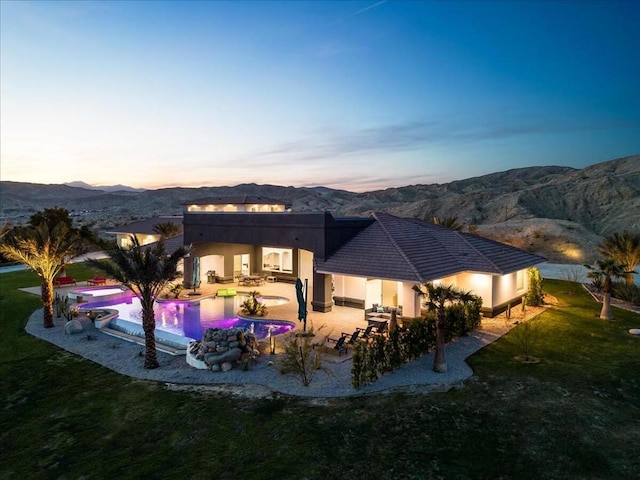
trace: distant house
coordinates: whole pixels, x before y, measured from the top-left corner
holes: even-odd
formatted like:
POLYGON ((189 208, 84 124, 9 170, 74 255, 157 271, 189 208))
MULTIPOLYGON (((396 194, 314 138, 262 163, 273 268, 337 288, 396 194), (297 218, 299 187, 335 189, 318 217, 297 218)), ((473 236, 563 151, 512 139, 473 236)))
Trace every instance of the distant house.
MULTIPOLYGON (((311 304, 314 311, 327 312, 335 305, 368 308, 375 304, 402 308, 403 316, 419 316, 421 300, 413 287, 429 282, 451 284, 479 295, 483 300, 483 312, 489 317, 503 310, 508 303, 518 302, 528 289, 527 269, 546 261, 543 257, 488 239, 414 219, 401 218, 377 212, 368 217, 334 217, 329 213, 292 213, 287 203, 266 198, 246 196, 242 197, 219 197, 196 200, 186 204, 182 219, 184 244, 191 246, 191 258, 199 257, 202 280, 206 281, 207 272, 214 271, 221 282, 231 282, 242 275, 257 274, 266 275, 277 281, 294 282, 296 278, 309 279, 311 304)), ((186 259, 184 263, 185 284, 191 283, 193 260, 186 259)), ((133 224, 121 229, 130 234, 138 227, 133 224)))
MULTIPOLYGON (((183 216, 160 216, 134 222, 123 226, 116 227, 105 233, 115 235, 116 243, 120 246, 125 248, 131 246, 131 236, 136 237, 140 245, 147 245, 156 242, 160 239, 160 235, 154 231, 154 227, 159 224, 166 223, 174 223, 178 225, 182 228, 183 216)), ((182 245, 182 235, 180 239, 174 238, 182 245)), ((166 248, 169 249, 169 244, 166 248)))

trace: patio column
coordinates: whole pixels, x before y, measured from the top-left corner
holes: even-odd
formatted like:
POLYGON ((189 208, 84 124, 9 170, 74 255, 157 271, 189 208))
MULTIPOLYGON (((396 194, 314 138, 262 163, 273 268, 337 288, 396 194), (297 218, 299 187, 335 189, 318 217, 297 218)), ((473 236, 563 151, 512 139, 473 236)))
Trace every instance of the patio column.
POLYGON ((313 311, 322 312, 328 312, 332 310, 333 303, 332 294, 332 275, 328 274, 322 274, 314 272, 313 283, 313 298, 311 302, 312 308, 313 311))
POLYGON ((182 278, 184 288, 191 288, 191 282, 193 274, 193 268, 192 257, 183 257, 183 276, 182 278))

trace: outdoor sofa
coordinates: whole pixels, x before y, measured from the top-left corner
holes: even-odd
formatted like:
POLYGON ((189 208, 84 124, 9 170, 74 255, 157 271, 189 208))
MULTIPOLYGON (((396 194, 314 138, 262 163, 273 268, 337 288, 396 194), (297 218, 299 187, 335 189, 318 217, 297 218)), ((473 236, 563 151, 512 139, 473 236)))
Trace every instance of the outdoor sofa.
POLYGON ((75 286, 77 284, 75 279, 73 277, 67 276, 61 276, 56 278, 55 278, 53 283, 55 287, 66 286, 71 285, 75 286))

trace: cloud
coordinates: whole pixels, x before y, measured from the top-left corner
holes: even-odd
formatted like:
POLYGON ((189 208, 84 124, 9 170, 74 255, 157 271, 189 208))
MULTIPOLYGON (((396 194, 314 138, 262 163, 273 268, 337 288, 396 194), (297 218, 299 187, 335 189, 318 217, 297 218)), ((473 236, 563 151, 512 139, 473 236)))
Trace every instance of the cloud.
POLYGON ((342 189, 355 192, 365 192, 409 185, 432 183, 439 180, 438 175, 433 174, 415 175, 381 176, 355 176, 352 174, 343 176, 335 176, 327 175, 312 182, 305 182, 298 186, 303 187, 330 186, 335 189, 342 189))
MULTIPOLYGON (((620 124, 596 123, 558 119, 527 118, 510 115, 504 115, 494 119, 478 118, 462 118, 446 120, 433 120, 419 119, 359 129, 324 128, 308 135, 303 139, 286 142, 252 153, 249 157, 262 162, 267 159, 273 165, 280 165, 295 160, 303 161, 335 159, 344 156, 352 157, 363 154, 385 154, 420 150, 428 147, 453 145, 509 138, 527 135, 554 134, 580 131, 601 130, 620 128, 620 124)), ((350 157, 350 162, 358 160, 350 157)))
POLYGON ((354 17, 362 14, 387 2, 387 0, 381 0, 376 2, 358 10, 351 13, 327 25, 329 27, 337 25, 342 23, 354 17))

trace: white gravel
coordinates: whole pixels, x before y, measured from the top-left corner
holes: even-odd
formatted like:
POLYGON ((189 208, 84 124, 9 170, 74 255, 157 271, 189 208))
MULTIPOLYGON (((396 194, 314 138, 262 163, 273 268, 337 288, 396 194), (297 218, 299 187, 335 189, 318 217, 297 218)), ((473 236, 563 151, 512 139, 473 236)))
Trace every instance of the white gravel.
POLYGON ((143 368, 144 350, 142 346, 101 333, 88 319, 81 320, 85 331, 77 334, 67 335, 63 333, 64 319, 54 319, 55 327, 50 329, 43 328, 42 308, 32 313, 25 330, 32 335, 99 364, 121 374, 137 378, 167 383, 170 388, 220 391, 247 396, 269 396, 276 392, 293 396, 323 398, 345 397, 380 392, 404 391, 425 393, 446 390, 470 377, 474 373, 465 361, 467 357, 504 334, 510 328, 501 321, 491 320, 491 325, 480 329, 447 345, 446 349, 448 373, 436 373, 432 371, 433 353, 424 356, 382 377, 375 383, 357 390, 351 385, 351 360, 327 355, 327 361, 323 362, 324 369, 317 372, 309 386, 304 386, 294 374, 282 375, 272 363, 277 361, 278 355, 262 355, 249 371, 244 371, 239 366, 226 373, 195 369, 187 364, 184 356, 173 356, 158 351, 159 369, 147 370, 143 368))

